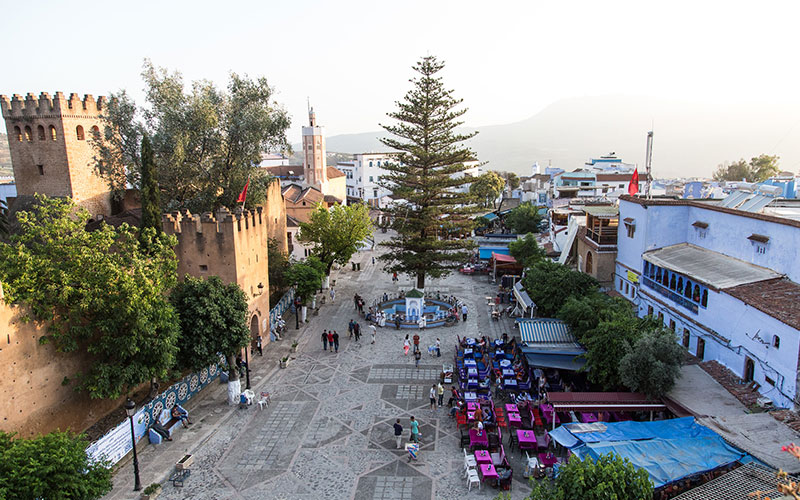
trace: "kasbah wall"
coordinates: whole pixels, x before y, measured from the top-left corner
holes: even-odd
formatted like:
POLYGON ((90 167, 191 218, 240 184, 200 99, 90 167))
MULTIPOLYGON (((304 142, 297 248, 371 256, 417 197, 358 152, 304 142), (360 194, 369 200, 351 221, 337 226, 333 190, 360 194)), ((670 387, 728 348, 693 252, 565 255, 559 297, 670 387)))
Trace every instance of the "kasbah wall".
POLYGON ((38 98, 30 92, 24 99, 16 94, 10 99, 6 96, 0 96, 0 108, 5 119, 18 197, 38 193, 50 196, 71 196, 77 205, 87 208, 91 215, 111 215, 111 196, 107 181, 94 171, 94 152, 90 140, 101 127, 100 115, 106 104, 106 97, 100 97, 96 102, 90 94, 81 99, 73 92, 68 100, 58 91, 52 99, 48 93, 41 93, 38 98))
POLYGON ((264 206, 264 212, 267 223, 267 238, 276 240, 280 249, 285 253, 288 253, 288 245, 286 219, 286 208, 281 186, 280 180, 276 178, 270 184, 267 190, 266 199, 264 206))

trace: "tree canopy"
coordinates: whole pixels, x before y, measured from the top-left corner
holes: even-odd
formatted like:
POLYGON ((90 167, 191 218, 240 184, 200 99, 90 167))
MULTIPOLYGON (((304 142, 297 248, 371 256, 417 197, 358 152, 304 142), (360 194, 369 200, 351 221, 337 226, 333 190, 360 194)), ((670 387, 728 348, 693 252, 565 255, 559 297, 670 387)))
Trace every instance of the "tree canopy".
POLYGON ((539 213, 537 206, 530 202, 524 202, 509 212, 504 219, 504 224, 513 231, 518 234, 535 233, 539 231, 539 225, 542 221, 542 217, 539 213))
POLYGON ((634 344, 622 358, 619 363, 619 372, 622 383, 632 391, 645 393, 650 397, 660 397, 671 391, 680 375, 680 368, 683 360, 684 352, 683 348, 676 342, 674 333, 660 325, 654 325, 655 327, 645 332, 634 344))
POLYGON ((570 296, 583 296, 598 288, 598 283, 594 278, 586 274, 574 271, 566 266, 547 260, 542 260, 527 269, 523 284, 531 299, 537 306, 537 314, 541 317, 555 317, 559 310, 570 296))
POLYGON ((597 460, 587 457, 584 461, 572 455, 569 461, 559 467, 559 472, 552 486, 537 482, 528 498, 532 500, 651 500, 654 488, 647 472, 643 469, 636 468, 631 462, 612 453, 600 456, 597 460))
POLYGON ((141 190, 142 219, 141 228, 152 228, 159 234, 162 230, 162 215, 160 203, 160 189, 158 184, 156 167, 153 156, 152 146, 149 138, 146 134, 142 139, 141 152, 141 190))
POLYGON ((175 285, 177 262, 172 248, 176 243, 175 237, 156 233, 152 228, 144 230, 142 236, 126 223, 115 229, 105 224, 91 233, 85 229, 89 214, 83 209, 77 209, 71 199, 53 199, 37 194, 37 205, 32 211, 16 213, 21 229, 7 244, 0 244, 0 280, 4 282, 7 302, 27 304, 35 319, 49 322, 47 333, 40 341, 52 341, 61 352, 85 351, 93 359, 79 376, 79 387, 88 391, 92 398, 117 398, 129 389, 152 379, 164 378, 174 363, 178 325, 175 311, 166 299, 166 293, 175 285))
POLYGON ((67 432, 56 432, 30 439, 17 438, 13 435, 0 431, 0 499, 31 500, 90 500, 100 498, 112 489, 111 471, 105 462, 90 462, 86 450, 89 444, 85 436, 72 434, 67 432))
POLYGON ((464 123, 458 119, 465 114, 466 109, 457 109, 463 100, 453 98, 453 91, 445 88, 441 77, 437 76, 445 64, 433 56, 425 56, 412 68, 419 75, 411 80, 413 87, 397 105, 397 110, 387 114, 398 122, 394 125, 382 125, 393 137, 379 139, 383 144, 400 153, 395 160, 384 167, 389 173, 381 177, 380 185, 393 192, 396 201, 385 211, 392 217, 393 229, 399 234, 384 244, 390 250, 380 257, 389 272, 407 273, 417 278, 416 288, 424 289, 426 276, 439 277, 446 275, 468 259, 473 242, 463 236, 471 233, 474 223, 468 216, 476 211, 473 195, 458 189, 471 180, 461 174, 470 168, 464 163, 475 160, 475 154, 462 143, 476 134, 459 134, 454 129, 464 123))
POLYGON ((188 276, 172 290, 170 300, 179 313, 180 323, 180 333, 177 359, 179 367, 196 371, 218 362, 220 353, 225 356, 231 373, 231 379, 237 378, 235 355, 250 342, 250 336, 247 298, 243 290, 235 283, 224 284, 218 276, 211 276, 205 279, 188 276))
POLYGON ((252 79, 232 73, 226 90, 220 90, 207 80, 194 81, 187 93, 181 74, 154 67, 149 61, 145 61, 143 72, 147 107, 138 107, 125 91, 112 93, 102 116, 103 130, 101 137, 91 139, 94 147, 96 168, 106 177, 117 199, 122 197, 128 184, 142 190, 142 158, 140 147, 143 135, 147 133, 151 137, 157 181, 161 187, 161 209, 188 209, 194 212, 214 211, 222 206, 233 207, 240 192, 249 178, 247 207, 251 208, 264 202, 270 178, 258 165, 264 151, 289 148, 284 134, 290 123, 288 115, 274 100, 275 91, 264 78, 252 79))
POLYGON ((281 296, 290 285, 289 281, 286 277, 286 273, 289 267, 289 260, 286 254, 279 246, 277 240, 270 237, 267 243, 268 253, 268 269, 270 293, 270 307, 274 307, 281 296))
POLYGON ((516 260, 519 263, 526 267, 532 266, 546 257, 544 249, 539 246, 534 235, 528 232, 524 238, 513 241, 508 244, 510 253, 516 260))
POLYGON ((487 208, 496 206, 496 200, 502 191, 505 184, 505 182, 496 172, 490 171, 472 181, 470 185, 470 192, 476 199, 481 206, 487 208))
POLYGON ((520 180, 517 174, 513 172, 505 172, 504 175, 507 186, 512 190, 517 189, 520 185, 520 180))
POLYGON ((762 182, 778 174, 780 170, 778 163, 779 157, 763 154, 754 157, 748 162, 742 159, 732 163, 719 165, 713 175, 713 179, 719 181, 740 181, 744 180, 748 182, 762 182))
POLYGON ((320 204, 311 212, 308 223, 300 222, 300 232, 298 237, 300 241, 314 244, 313 253, 325 266, 325 275, 329 274, 334 263, 346 264, 357 251, 360 245, 373 234, 373 229, 368 206, 361 203, 345 206, 336 204, 329 210, 320 204))
POLYGON ((296 296, 300 298, 301 303, 305 304, 321 287, 325 277, 326 269, 325 264, 320 261, 316 256, 312 255, 304 261, 293 263, 286 273, 286 277, 289 283, 296 285, 296 296))

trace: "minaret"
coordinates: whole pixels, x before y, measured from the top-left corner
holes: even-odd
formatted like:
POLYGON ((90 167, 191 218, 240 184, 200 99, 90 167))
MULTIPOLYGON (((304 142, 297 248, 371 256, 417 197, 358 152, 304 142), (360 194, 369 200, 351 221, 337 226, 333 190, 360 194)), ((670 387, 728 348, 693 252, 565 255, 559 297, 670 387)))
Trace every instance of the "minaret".
POLYGON ((309 126, 302 128, 303 143, 304 173, 306 183, 310 185, 315 185, 321 188, 327 181, 326 151, 323 127, 317 126, 314 111, 309 105, 309 126))

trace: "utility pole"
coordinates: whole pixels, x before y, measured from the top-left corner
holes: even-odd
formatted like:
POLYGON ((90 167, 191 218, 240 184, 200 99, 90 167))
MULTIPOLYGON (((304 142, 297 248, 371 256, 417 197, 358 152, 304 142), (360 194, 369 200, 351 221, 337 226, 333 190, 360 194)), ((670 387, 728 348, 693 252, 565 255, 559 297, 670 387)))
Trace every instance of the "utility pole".
POLYGON ((652 154, 653 140, 654 134, 652 130, 647 133, 646 157, 645 161, 646 171, 646 176, 645 195, 647 199, 651 199, 652 196, 651 191, 651 184, 652 178, 651 174, 652 158, 652 154))

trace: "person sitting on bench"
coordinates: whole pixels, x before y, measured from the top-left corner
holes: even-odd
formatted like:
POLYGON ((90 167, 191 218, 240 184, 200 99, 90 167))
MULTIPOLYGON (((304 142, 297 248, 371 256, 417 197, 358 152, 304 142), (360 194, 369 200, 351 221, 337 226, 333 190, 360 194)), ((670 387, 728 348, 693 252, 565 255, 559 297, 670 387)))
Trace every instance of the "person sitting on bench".
POLYGON ((188 427, 191 423, 188 418, 188 411, 183 408, 179 405, 176 404, 171 410, 171 417, 173 418, 180 419, 184 427, 188 427))
POLYGON ((170 436, 169 431, 165 428, 157 420, 152 424, 151 429, 163 437, 166 441, 171 441, 173 440, 170 436))

